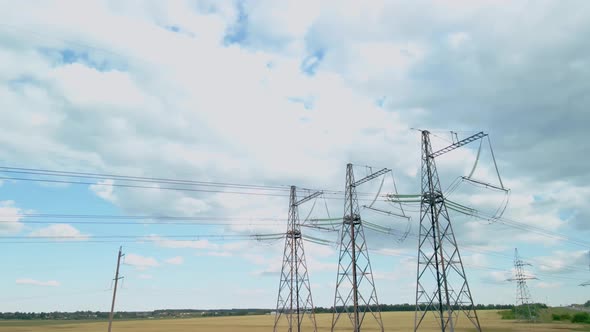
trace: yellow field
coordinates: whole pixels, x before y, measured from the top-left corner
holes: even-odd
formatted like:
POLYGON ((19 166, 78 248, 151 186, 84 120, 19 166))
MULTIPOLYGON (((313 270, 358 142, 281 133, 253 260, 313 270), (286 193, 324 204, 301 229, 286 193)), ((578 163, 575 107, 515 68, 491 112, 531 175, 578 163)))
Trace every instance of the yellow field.
MULTIPOLYGON (((114 321, 113 326, 113 332, 187 332, 191 331, 208 332, 239 332, 272 331, 273 323, 273 316, 214 317, 189 319, 153 320, 129 321, 114 321)), ((107 324, 103 322, 81 322, 5 321, 0 323, 0 332, 103 332, 107 331, 107 324)), ((534 324, 517 323, 509 320, 501 320, 495 310, 479 311, 482 328, 485 332, 523 331, 531 332, 568 331, 583 331, 584 326, 566 323, 534 324)), ((414 314, 410 312, 388 312, 383 314, 383 320, 386 331, 412 331, 414 314)), ((328 332, 331 321, 331 314, 317 315, 318 327, 318 332, 328 332)), ((473 331, 474 329, 467 326, 465 317, 461 317, 457 331, 473 331)), ((437 331, 435 323, 431 321, 420 331, 437 331)), ((363 325, 363 331, 377 331, 374 325, 363 325)), ((346 328, 344 323, 338 331, 351 331, 350 327, 346 328)), ((308 327, 303 331, 309 331, 308 327)))

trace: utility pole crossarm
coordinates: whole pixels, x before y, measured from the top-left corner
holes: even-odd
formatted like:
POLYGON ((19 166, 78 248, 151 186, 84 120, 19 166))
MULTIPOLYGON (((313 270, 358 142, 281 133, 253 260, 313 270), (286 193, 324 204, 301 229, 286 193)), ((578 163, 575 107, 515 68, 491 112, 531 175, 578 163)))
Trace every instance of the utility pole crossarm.
POLYGON ((460 147, 487 136, 484 132, 480 132, 476 134, 459 141, 444 148, 430 154, 430 158, 434 158, 451 151, 456 149, 460 147))
POLYGON ((305 197, 298 201, 293 204, 296 206, 298 206, 306 202, 319 196, 323 194, 323 193, 321 190, 310 195, 305 197))
POLYGON ((390 171, 389 169, 385 168, 381 170, 371 174, 353 183, 352 185, 355 187, 363 183, 367 182, 376 178, 390 171))

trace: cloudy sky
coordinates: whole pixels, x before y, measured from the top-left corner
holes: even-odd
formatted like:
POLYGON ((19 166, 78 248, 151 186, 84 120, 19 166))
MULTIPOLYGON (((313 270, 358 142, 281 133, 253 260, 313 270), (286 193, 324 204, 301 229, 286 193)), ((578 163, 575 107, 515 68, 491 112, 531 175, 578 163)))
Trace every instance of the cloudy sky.
MULTIPOLYGON (((3 259, 1 311, 108 310, 118 247, 122 244, 126 255, 120 272, 125 276, 117 309, 275 307, 283 245, 282 240, 260 240, 255 234, 274 234, 287 228, 288 186, 343 191, 346 165, 353 162, 357 179, 384 167, 392 169, 400 194, 417 194, 420 190, 420 133, 412 128, 431 129, 434 147, 450 145, 452 129, 461 139, 481 130, 489 134, 502 180, 511 193, 503 221, 491 222, 454 213, 452 217, 475 303, 514 303, 515 285, 504 280, 511 277, 515 247, 528 263, 527 274, 539 278, 528 283, 533 299, 554 305, 585 302, 589 294, 579 284, 590 279, 588 248, 590 176, 585 135, 590 118, 588 84, 590 73, 590 3, 583 1, 261 1, 0 1, 0 166, 199 181, 178 191, 179 184, 132 182, 113 177, 72 177, 17 173, 3 167, 0 173, 0 231, 3 259), (194 225, 180 225, 154 216, 188 218, 194 225), (218 183, 255 185, 246 187, 223 185, 218 183)), ((383 303, 413 303, 415 294, 417 206, 405 206, 411 221, 385 217, 363 208, 363 218, 394 230, 389 236, 366 230, 379 299, 383 303), (405 240, 398 235, 410 229, 405 240)), ((315 304, 329 307, 333 302, 337 260, 337 233, 310 229, 308 234, 329 244, 305 243, 315 304)), ((450 187, 459 176, 470 174, 478 153, 478 142, 437 158, 443 190, 450 187)), ((506 198, 503 193, 460 182, 450 199, 490 215, 506 198)), ((342 196, 335 193, 300 206, 302 218, 342 217, 342 196)), ((473 178, 498 185, 490 149, 485 140, 473 178)), ((359 187, 361 206, 377 195, 395 191, 389 173, 381 185, 380 179, 359 187)), ((395 206, 378 199, 380 209, 398 211, 395 206)), ((300 198, 311 191, 299 190, 300 198)))

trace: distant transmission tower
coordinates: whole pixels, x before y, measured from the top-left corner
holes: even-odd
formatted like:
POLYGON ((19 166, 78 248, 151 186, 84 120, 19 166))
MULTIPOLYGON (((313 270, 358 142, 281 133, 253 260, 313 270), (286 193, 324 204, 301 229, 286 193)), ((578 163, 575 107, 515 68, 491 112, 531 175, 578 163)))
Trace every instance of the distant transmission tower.
POLYGON ((296 195, 296 187, 291 185, 288 221, 288 226, 285 238, 285 244, 282 268, 277 303, 277 308, 273 332, 284 331, 293 332, 295 331, 300 332, 304 316, 309 316, 312 326, 313 331, 316 332, 317 328, 305 256, 298 212, 298 206, 322 194, 321 192, 316 192, 298 201, 296 195))
POLYGON ((517 248, 515 248, 514 269, 514 277, 507 281, 515 281, 517 285, 516 291, 515 318, 532 321, 534 318, 531 308, 532 301, 530 292, 526 284, 526 280, 537 279, 524 273, 524 266, 530 266, 532 265, 523 261, 519 258, 517 248))
POLYGON ((340 315, 344 312, 348 315, 353 327, 353 332, 359 332, 368 311, 376 321, 380 330, 384 330, 372 273, 368 250, 359 209, 356 191, 356 186, 376 178, 388 172, 388 168, 381 170, 359 180, 355 182, 352 164, 348 164, 346 178, 344 213, 340 242, 340 251, 334 305, 334 311, 331 331, 334 332, 340 315))
POLYGON ((433 152, 428 131, 424 130, 422 134, 422 169, 421 173, 422 185, 417 273, 415 325, 414 331, 417 331, 429 311, 433 312, 443 332, 454 331, 459 313, 463 312, 475 327, 477 331, 481 331, 480 323, 475 308, 449 215, 441 187, 434 158, 488 135, 482 132, 459 141, 439 151, 433 152))
POLYGON ((118 285, 118 281, 124 277, 119 277, 119 271, 121 259, 124 255, 123 253, 122 255, 122 247, 120 247, 118 254, 114 284, 112 300, 111 311, 110 309, 108 328, 108 332, 111 332, 112 324, 114 313, 115 302, 116 298, 116 294, 118 285))

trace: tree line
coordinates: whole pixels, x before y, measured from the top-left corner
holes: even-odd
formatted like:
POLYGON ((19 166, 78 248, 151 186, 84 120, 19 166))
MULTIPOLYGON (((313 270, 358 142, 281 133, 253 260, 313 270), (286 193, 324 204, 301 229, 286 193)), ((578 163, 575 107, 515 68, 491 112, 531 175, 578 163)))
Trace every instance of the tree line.
MULTIPOLYGON (((148 319, 181 318, 207 317, 216 316, 231 316, 262 315, 274 313, 276 310, 268 309, 226 309, 210 310, 188 309, 161 309, 163 310, 129 312, 123 311, 114 313, 114 319, 148 319)), ((0 320, 108 320, 109 312, 90 311, 60 312, 56 311, 54 312, 0 312, 0 320)), ((413 304, 406 304, 383 304, 379 305, 382 312, 399 311, 414 311, 417 307, 413 304)), ((514 305, 496 304, 490 304, 486 305, 480 304, 475 307, 479 310, 508 309, 512 309, 514 305)), ((315 307, 315 313, 329 313, 333 312, 333 307, 315 307)))

